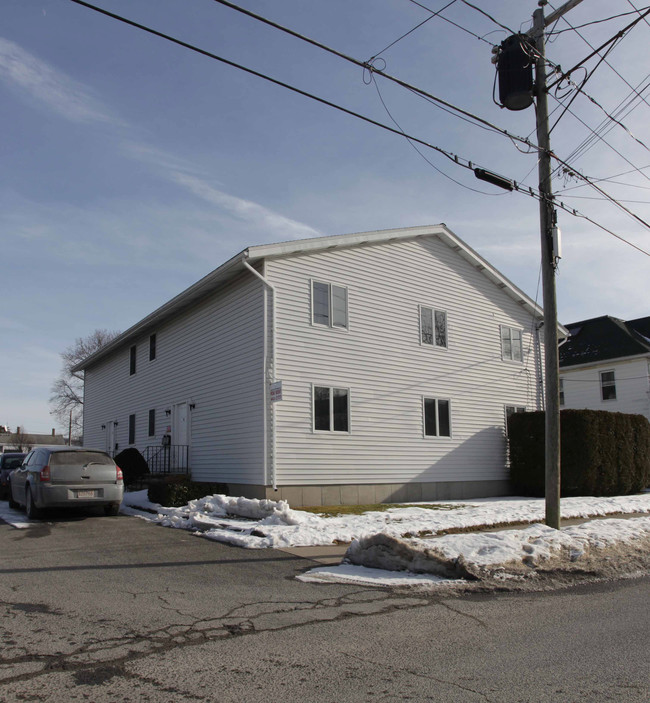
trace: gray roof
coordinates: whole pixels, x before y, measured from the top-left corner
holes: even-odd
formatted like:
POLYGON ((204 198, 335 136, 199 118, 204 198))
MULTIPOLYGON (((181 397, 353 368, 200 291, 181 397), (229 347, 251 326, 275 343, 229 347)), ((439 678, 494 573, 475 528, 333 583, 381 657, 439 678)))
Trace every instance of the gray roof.
MULTIPOLYGON (((393 241, 436 236, 449 246, 507 294, 518 302, 534 316, 541 319, 544 315, 541 307, 491 265, 443 224, 320 237, 248 247, 134 325, 96 352, 78 364, 72 371, 80 371, 86 369, 126 344, 133 344, 138 337, 153 331, 163 322, 178 314, 208 295, 217 291, 245 270, 244 261, 252 265, 262 260, 355 246, 363 246, 393 241)), ((558 324, 559 335, 566 336, 566 329, 558 324)))
POLYGON ((650 317, 641 318, 627 322, 611 316, 603 316, 565 325, 570 333, 568 340, 559 348, 559 361, 562 368, 642 355, 650 355, 650 317))

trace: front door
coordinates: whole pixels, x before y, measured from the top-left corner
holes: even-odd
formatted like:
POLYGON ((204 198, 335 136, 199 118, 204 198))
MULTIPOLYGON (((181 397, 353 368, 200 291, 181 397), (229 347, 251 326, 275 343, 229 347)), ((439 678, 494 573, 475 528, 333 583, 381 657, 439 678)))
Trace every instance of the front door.
POLYGON ((117 422, 113 421, 107 422, 106 437, 106 451, 110 456, 114 456, 117 448, 116 445, 116 430, 117 422))
POLYGON ((174 406, 172 430, 172 444, 175 445, 187 446, 189 442, 188 411, 188 403, 179 403, 174 406))

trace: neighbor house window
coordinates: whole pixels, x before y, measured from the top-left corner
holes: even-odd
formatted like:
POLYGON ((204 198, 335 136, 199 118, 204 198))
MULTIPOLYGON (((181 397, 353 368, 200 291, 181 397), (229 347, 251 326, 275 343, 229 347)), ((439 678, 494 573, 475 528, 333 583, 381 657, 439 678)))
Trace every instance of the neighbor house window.
POLYGON ((313 428, 317 431, 349 432, 349 390, 344 388, 338 388, 318 386, 313 386, 313 428))
POLYGON ((348 297, 347 288, 332 284, 312 281, 312 323, 332 327, 343 328, 347 329, 348 325, 348 297))
POLYGON ((616 399, 616 394, 615 371, 606 371, 600 373, 601 397, 603 401, 616 399))
POLYGON ((439 347, 447 347, 447 319, 446 312, 428 307, 424 306, 420 306, 420 329, 421 343, 439 347))
POLYGON ((128 439, 128 444, 135 444, 135 418, 136 418, 135 414, 129 415, 128 439))
POLYGON ((432 436, 451 437, 450 401, 445 399, 425 398, 423 400, 424 426, 424 432, 425 436, 432 436))
POLYGON ((155 409, 150 409, 148 417, 148 436, 150 437, 155 436, 155 409))
POLYGON ((156 356, 156 334, 152 334, 149 338, 149 361, 155 360, 156 356))
POLYGON ((505 326, 501 326, 501 340, 502 358, 507 360, 518 361, 523 361, 522 340, 522 332, 518 329, 505 326))
POLYGON ((559 402, 560 406, 565 404, 564 383, 564 379, 560 378, 559 381, 559 402))
POLYGON ((134 375, 136 372, 136 347, 135 345, 130 347, 130 375, 134 375))

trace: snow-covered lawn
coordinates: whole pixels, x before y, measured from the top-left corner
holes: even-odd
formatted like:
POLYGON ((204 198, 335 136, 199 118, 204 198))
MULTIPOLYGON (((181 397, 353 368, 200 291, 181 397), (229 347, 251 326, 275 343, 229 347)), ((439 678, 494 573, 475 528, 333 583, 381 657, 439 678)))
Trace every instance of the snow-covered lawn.
POLYGON ((600 553, 609 555, 619 545, 650 544, 650 493, 631 496, 568 498, 561 500, 561 510, 563 519, 601 517, 620 514, 645 514, 649 516, 592 520, 557 531, 543 525, 545 507, 543 499, 507 498, 420 504, 355 515, 327 517, 291 508, 285 501, 256 500, 216 495, 193 501, 181 508, 167 508, 149 503, 145 491, 126 495, 122 511, 165 526, 188 530, 207 538, 247 548, 287 548, 351 543, 342 565, 316 568, 298 576, 301 580, 315 582, 349 582, 379 585, 429 585, 490 576, 498 579, 525 578, 539 568, 585 561, 600 553), (473 528, 522 524, 528 527, 487 532, 473 532, 473 528))

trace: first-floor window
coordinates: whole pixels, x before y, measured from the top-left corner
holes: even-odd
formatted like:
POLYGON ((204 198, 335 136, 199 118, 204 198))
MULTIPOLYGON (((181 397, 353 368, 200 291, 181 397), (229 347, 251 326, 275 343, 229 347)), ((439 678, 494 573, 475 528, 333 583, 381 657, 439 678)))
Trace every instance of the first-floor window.
POLYGON ((339 388, 319 386, 313 386, 313 412, 314 430, 321 431, 349 432, 349 390, 345 388, 339 388))
POLYGON ((135 418, 136 418, 135 414, 131 414, 129 417, 128 440, 128 444, 135 444, 135 418))
POLYGON ((150 437, 155 436, 155 409, 149 410, 148 423, 148 436, 150 437))
POLYGON ((559 403, 562 407, 565 403, 564 379, 560 378, 559 381, 559 403))
POLYGON ((502 358, 508 360, 517 361, 521 362, 523 359, 522 336, 522 331, 518 329, 505 326, 501 326, 501 338, 502 358))
POLYGON ((424 412, 424 430, 425 436, 436 436, 451 437, 450 401, 445 399, 429 398, 424 398, 423 410, 424 412))
POLYGON ((616 392, 615 371, 606 371, 600 373, 601 397, 603 401, 616 399, 616 392))

